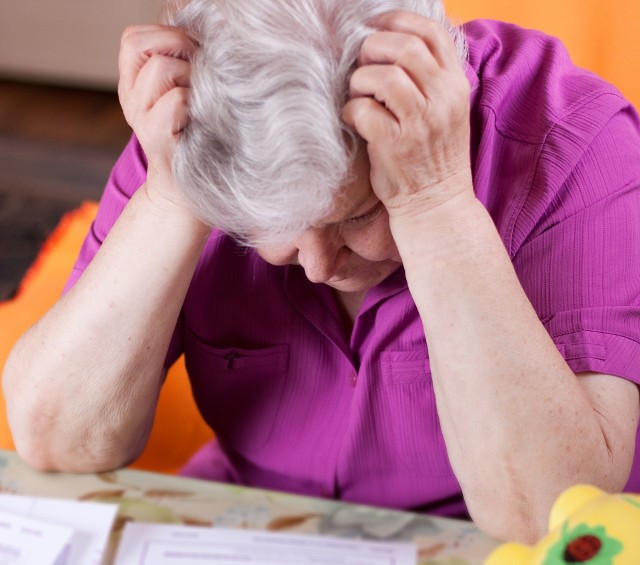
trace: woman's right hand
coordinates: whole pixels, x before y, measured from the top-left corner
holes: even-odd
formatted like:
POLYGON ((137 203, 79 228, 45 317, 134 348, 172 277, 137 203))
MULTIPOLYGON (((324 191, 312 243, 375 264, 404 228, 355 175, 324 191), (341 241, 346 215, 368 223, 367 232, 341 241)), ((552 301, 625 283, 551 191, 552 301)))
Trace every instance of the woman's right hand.
POLYGON ((146 189, 152 199, 159 197, 174 203, 183 201, 180 190, 173 181, 172 168, 173 155, 182 131, 188 122, 188 89, 190 84, 191 60, 198 46, 182 28, 157 25, 144 25, 128 27, 122 35, 119 60, 120 78, 118 90, 121 105, 126 119, 136 135, 148 159, 148 180, 146 189))

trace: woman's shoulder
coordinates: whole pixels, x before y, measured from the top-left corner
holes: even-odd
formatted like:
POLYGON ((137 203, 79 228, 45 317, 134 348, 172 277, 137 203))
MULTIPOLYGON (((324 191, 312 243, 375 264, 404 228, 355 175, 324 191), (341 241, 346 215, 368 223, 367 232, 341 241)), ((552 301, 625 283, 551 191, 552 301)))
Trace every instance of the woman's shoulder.
POLYGON ((502 134, 521 141, 533 143, 543 143, 549 132, 555 125, 569 118, 576 112, 589 116, 594 135, 613 115, 629 104, 615 87, 593 73, 574 64, 566 48, 559 39, 536 30, 523 28, 513 24, 492 20, 475 20, 464 24, 464 30, 469 49, 468 73, 475 75, 477 82, 473 102, 478 108, 491 111, 495 116, 495 127, 502 134))

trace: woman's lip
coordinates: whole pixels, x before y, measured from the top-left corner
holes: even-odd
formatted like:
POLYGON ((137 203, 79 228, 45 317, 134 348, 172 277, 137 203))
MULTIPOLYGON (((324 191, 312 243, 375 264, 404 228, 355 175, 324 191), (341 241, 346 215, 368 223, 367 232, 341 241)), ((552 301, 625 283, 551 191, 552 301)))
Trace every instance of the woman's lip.
POLYGON ((338 283, 343 281, 349 278, 349 275, 345 274, 340 274, 342 275, 336 275, 328 280, 327 282, 330 283, 338 283))

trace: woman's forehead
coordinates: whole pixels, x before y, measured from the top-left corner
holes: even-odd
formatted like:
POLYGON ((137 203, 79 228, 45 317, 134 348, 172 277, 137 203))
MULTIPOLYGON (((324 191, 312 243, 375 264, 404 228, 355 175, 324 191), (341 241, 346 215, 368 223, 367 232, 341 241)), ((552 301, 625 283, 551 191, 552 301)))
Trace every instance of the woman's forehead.
POLYGON ((337 193, 334 199, 334 204, 332 212, 320 222, 324 225, 333 225, 338 224, 362 213, 364 208, 375 198, 371 187, 370 178, 370 170, 368 158, 365 150, 360 150, 357 155, 345 182, 337 193))

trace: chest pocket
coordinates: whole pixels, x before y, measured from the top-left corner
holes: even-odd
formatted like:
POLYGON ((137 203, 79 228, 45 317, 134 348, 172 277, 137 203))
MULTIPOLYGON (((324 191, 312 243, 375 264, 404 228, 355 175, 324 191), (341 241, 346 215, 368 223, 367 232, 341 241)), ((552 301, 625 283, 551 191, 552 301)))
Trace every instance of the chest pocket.
POLYGON ((398 459, 418 473, 428 476, 449 476, 453 474, 448 458, 436 408, 436 404, 428 357, 426 351, 386 351, 381 353, 382 398, 381 405, 387 413, 384 419, 389 425, 395 451, 398 459))
POLYGON ((255 452, 265 447, 271 435, 279 412, 287 376, 289 350, 287 343, 259 349, 227 348, 219 349, 192 337, 185 346, 185 358, 195 400, 205 420, 222 441, 240 453, 255 452))

